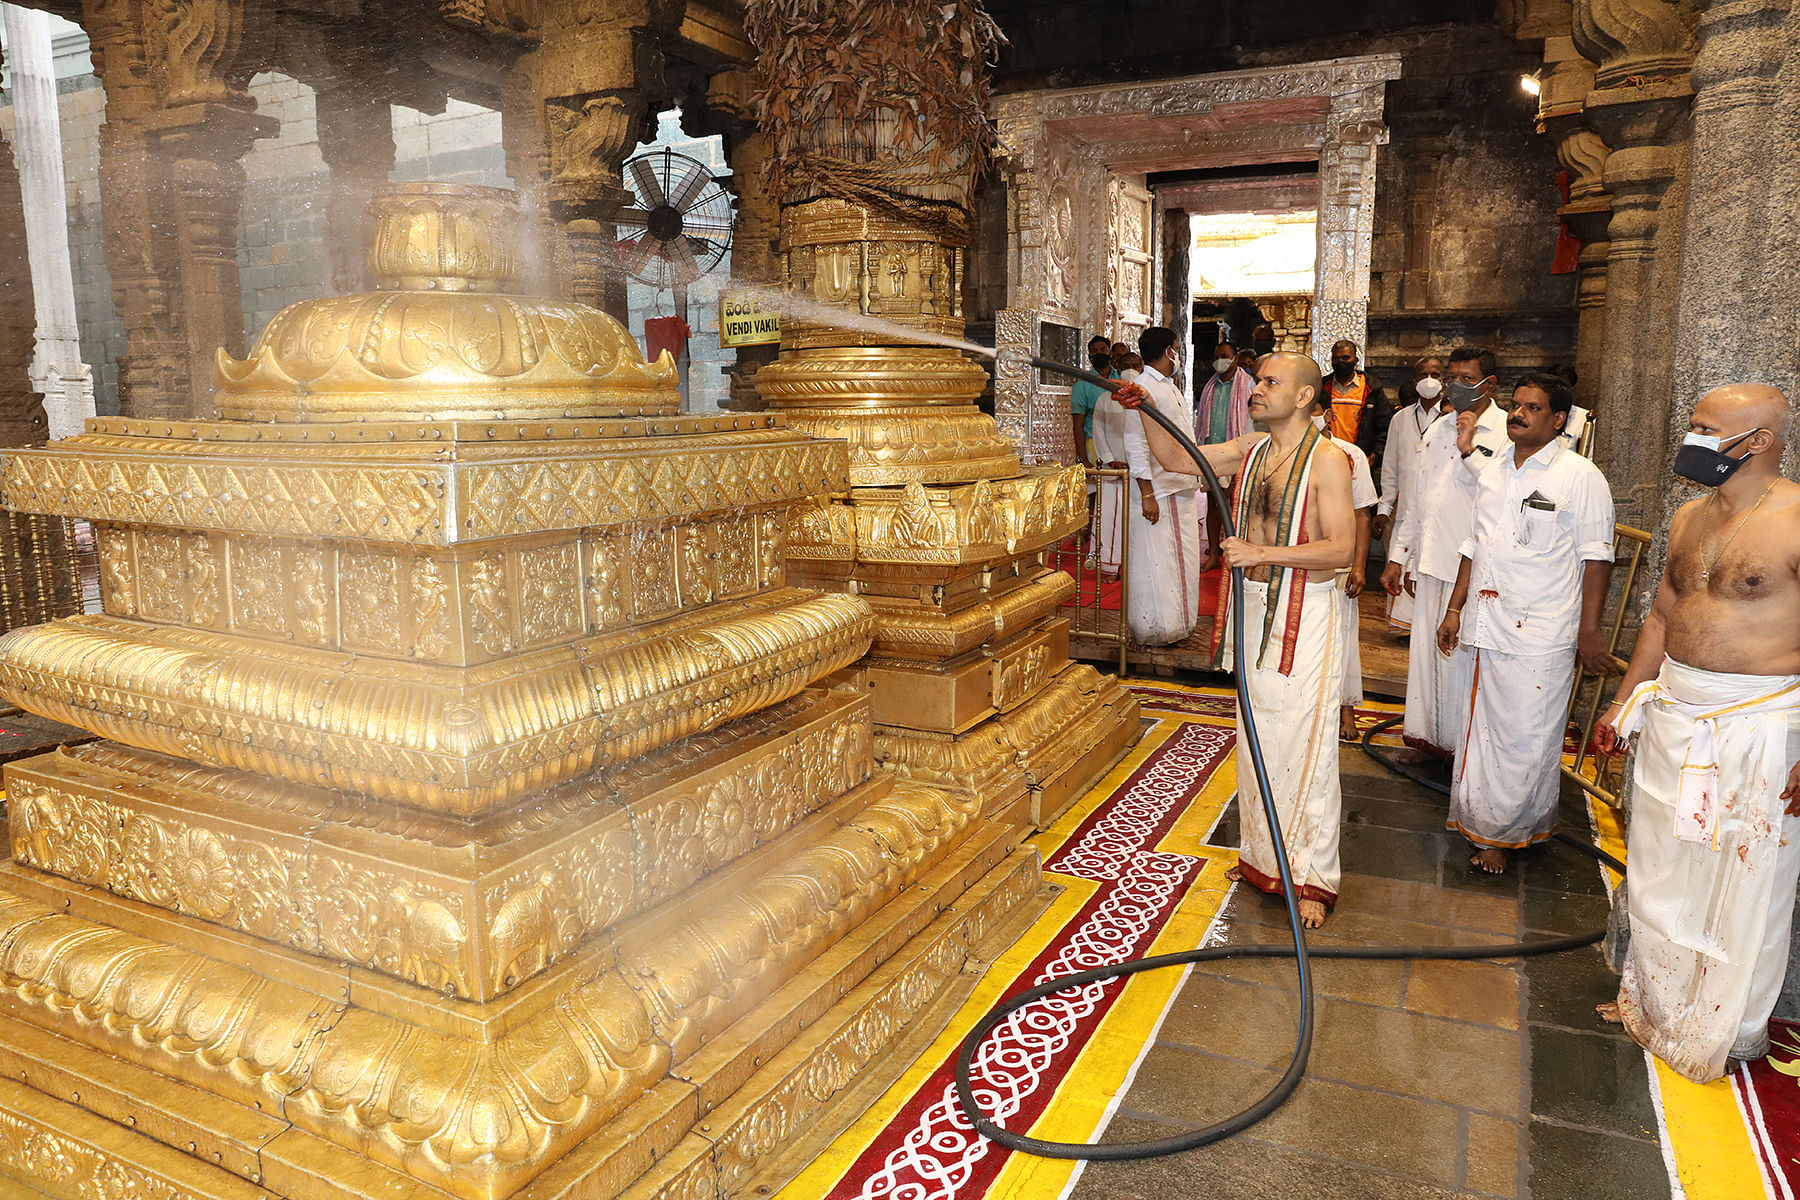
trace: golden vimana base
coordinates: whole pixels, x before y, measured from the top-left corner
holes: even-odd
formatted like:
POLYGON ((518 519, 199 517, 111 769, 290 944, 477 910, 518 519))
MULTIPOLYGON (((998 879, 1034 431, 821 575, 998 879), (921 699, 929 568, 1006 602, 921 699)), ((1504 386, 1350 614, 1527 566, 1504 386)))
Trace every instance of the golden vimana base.
POLYGON ((505 193, 405 184, 375 202, 374 296, 298 305, 278 316, 244 362, 221 362, 221 422, 93 421, 81 436, 10 457, 0 490, 11 507, 94 522, 106 609, 0 638, 0 696, 109 739, 8 766, 10 861, 0 865, 0 1175, 54 1197, 552 1198, 739 1194, 774 1148, 849 1119, 841 1109, 899 1063, 882 1061, 1040 901, 1036 856, 1019 842, 1035 801, 1060 799, 1137 725, 1103 683, 1063 660, 1053 611, 1064 591, 1041 557, 1083 503, 1065 472, 1008 468, 1005 478, 913 477, 902 488, 862 490, 845 442, 821 442, 769 415, 680 418, 670 364, 645 364, 626 332, 602 313, 515 296, 505 193), (1010 743, 946 733, 947 754, 916 752, 863 680, 908 662, 948 673, 1010 743), (1094 731, 1085 767, 1058 744, 1094 731), (881 656, 862 661, 892 612, 881 656))

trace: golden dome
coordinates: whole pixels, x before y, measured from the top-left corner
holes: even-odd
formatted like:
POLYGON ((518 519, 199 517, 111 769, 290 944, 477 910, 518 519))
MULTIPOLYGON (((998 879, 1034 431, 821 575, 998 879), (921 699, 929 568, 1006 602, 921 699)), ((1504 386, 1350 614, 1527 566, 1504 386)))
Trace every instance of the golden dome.
POLYGON ((647 364, 627 329, 595 308, 510 295, 521 265, 509 234, 520 219, 510 191, 461 185, 415 183, 395 185, 370 203, 375 226, 368 262, 378 290, 360 295, 301 302, 285 308, 269 322, 244 361, 218 352, 218 408, 226 420, 324 421, 364 419, 537 419, 674 413, 680 407, 676 367, 666 352, 656 364, 647 364))

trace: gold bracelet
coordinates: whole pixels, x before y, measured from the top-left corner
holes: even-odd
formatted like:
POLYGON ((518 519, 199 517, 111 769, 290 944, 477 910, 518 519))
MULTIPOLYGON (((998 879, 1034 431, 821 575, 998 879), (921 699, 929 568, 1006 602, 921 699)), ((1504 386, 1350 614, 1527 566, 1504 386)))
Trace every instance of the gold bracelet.
POLYGON ((1459 616, 1462 610, 1459 606, 1455 608, 1446 608, 1446 615, 1455 614, 1459 616))

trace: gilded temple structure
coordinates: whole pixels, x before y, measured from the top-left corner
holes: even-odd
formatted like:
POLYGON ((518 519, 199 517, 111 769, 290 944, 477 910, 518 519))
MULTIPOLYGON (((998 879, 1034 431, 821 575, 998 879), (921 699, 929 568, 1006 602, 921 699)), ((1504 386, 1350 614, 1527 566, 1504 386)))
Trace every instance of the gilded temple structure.
POLYGON ((352 1198, 737 1196, 780 1169, 774 1153, 804 1129, 825 1130, 874 1062, 955 992, 966 961, 1006 942, 1038 904, 1040 869, 1016 818, 971 789, 938 788, 880 767, 872 698, 827 683, 863 658, 880 626, 869 600, 800 586, 789 574, 791 510, 853 489, 845 444, 815 439, 770 414, 681 417, 670 362, 646 363, 618 322, 595 309, 520 295, 515 198, 496 189, 398 184, 371 205, 370 293, 298 303, 272 321, 244 360, 219 353, 216 420, 93 419, 83 434, 9 457, 3 498, 14 510, 89 519, 97 530, 105 611, 16 630, 0 642, 0 696, 103 738, 7 766, 12 861, 0 865, 0 1172, 54 1197, 352 1198))
POLYGON ((1023 467, 1017 447, 974 402, 988 384, 987 371, 951 345, 964 337, 963 280, 970 240, 969 189, 986 147, 985 85, 965 88, 956 73, 969 54, 992 50, 993 26, 971 6, 921 17, 918 43, 869 42, 825 21, 799 36, 765 16, 750 22, 768 81, 761 107, 782 182, 778 267, 782 285, 801 304, 783 326, 781 356, 754 375, 761 397, 795 428, 848 443, 850 492, 814 498, 797 508, 790 547, 796 580, 864 597, 878 616, 873 648, 851 677, 874 703, 877 757, 909 778, 980 794, 991 813, 1023 803, 1031 823, 1043 828, 1109 769, 1138 737, 1138 704, 1118 681, 1068 659, 1069 623, 1058 611, 1076 588, 1070 576, 1046 563, 1047 552, 1086 525, 1085 472, 1055 463, 1023 467), (852 76, 884 81, 855 100, 842 96, 807 115, 799 95, 808 81, 846 68, 852 76))

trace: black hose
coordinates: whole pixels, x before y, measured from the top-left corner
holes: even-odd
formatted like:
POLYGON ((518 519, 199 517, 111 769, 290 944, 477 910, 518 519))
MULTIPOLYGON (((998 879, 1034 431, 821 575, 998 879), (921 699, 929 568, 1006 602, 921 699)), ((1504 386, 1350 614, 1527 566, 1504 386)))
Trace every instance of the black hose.
MULTIPOLYGON (((1308 947, 1298 912, 1295 886, 1248 696, 1244 651, 1242 569, 1233 567, 1230 580, 1237 702, 1244 729, 1245 748, 1268 822, 1292 937, 1291 945, 1263 944, 1209 947, 1127 961, 1052 979, 1016 995, 984 1016, 959 1047, 955 1068, 955 1086, 961 1110, 981 1135, 1010 1149, 1048 1158, 1117 1161, 1151 1158, 1193 1150, 1244 1131, 1275 1111, 1291 1095, 1304 1074, 1312 1039, 1314 1002, 1309 958, 1388 960, 1411 959, 1457 960, 1520 957, 1563 951, 1597 943, 1604 937, 1604 930, 1532 942, 1481 946, 1383 947, 1308 947), (1154 969, 1239 957, 1270 958, 1295 957, 1300 1001, 1295 1047, 1286 1070, 1270 1091, 1252 1105, 1206 1127, 1171 1138, 1117 1145, 1049 1141, 1006 1130, 981 1113, 970 1078, 975 1057, 985 1037, 1019 1008, 1054 993, 1154 969)), ((1171 434, 1199 467, 1213 502, 1219 507, 1224 536, 1235 536, 1229 500, 1217 476, 1190 438, 1152 406, 1139 408, 1171 434)), ((1040 358, 1032 358, 1033 365, 1086 380, 1115 393, 1123 383, 1040 358)), ((1622 871, 1624 866, 1595 847, 1564 839, 1622 871)), ((1441 791, 1441 786, 1406 771, 1411 778, 1441 791)), ((1400 719, 1396 718, 1371 731, 1389 728, 1400 719)), ((1399 768, 1381 755, 1383 765, 1399 768)))

